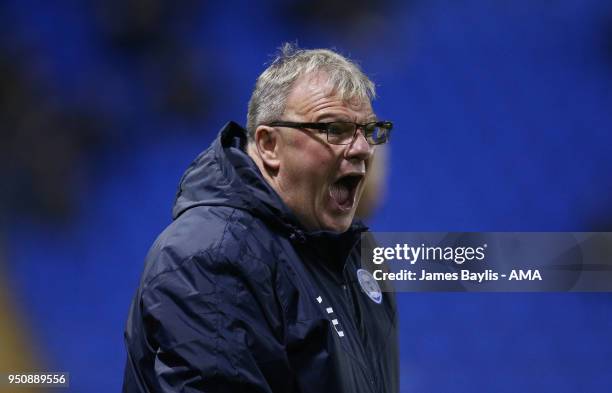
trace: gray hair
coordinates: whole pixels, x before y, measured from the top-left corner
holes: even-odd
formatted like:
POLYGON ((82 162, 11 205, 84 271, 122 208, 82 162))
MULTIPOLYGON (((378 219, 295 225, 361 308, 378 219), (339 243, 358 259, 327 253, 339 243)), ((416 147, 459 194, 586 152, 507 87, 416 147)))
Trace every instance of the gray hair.
POLYGON ((374 83, 364 74, 356 63, 331 50, 325 49, 317 49, 309 50, 301 49, 291 43, 285 43, 280 49, 279 53, 272 63, 258 78, 248 106, 247 123, 248 136, 251 141, 258 125, 279 119, 284 112, 287 98, 296 80, 304 75, 313 74, 321 71, 325 72, 334 92, 344 100, 358 99, 371 101, 376 95, 374 83))

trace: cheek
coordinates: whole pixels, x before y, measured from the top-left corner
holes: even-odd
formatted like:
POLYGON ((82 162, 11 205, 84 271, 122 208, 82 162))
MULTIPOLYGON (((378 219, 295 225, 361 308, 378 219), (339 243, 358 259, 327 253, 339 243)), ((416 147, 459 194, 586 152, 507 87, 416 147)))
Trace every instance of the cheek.
POLYGON ((329 191, 329 181, 334 178, 337 171, 339 157, 336 151, 324 142, 307 135, 299 135, 286 146, 284 153, 284 159, 286 163, 286 170, 284 178, 286 186, 292 190, 294 197, 304 205, 317 209, 322 208, 329 191))
POLYGON ((287 157, 292 163, 293 170, 304 175, 315 176, 312 179, 314 183, 326 181, 333 169, 335 160, 333 152, 319 141, 309 139, 295 141, 290 147, 287 152, 287 157))
POLYGON ((329 165, 326 165, 326 157, 303 154, 294 156, 291 174, 291 182, 296 189, 300 189, 303 198, 310 199, 318 199, 318 197, 326 192, 328 180, 331 176, 329 172, 329 165))

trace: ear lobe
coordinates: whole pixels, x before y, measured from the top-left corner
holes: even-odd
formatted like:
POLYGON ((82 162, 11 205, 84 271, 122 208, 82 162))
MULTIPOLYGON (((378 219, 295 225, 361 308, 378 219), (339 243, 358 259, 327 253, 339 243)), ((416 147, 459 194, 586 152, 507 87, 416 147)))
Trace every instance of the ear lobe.
POLYGON ((259 126, 255 132, 254 139, 257 150, 262 161, 265 166, 274 171, 277 171, 280 166, 279 147, 280 139, 277 130, 268 126, 259 126))

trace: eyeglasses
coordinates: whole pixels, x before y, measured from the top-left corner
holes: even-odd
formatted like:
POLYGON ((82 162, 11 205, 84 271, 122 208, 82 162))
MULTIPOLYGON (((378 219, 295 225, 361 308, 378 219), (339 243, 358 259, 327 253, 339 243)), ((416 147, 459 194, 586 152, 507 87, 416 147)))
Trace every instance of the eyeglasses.
POLYGON ((264 125, 271 126, 286 127, 300 129, 306 128, 319 130, 326 133, 328 143, 338 145, 347 145, 352 143, 356 136, 358 129, 362 129, 367 142, 371 145, 378 145, 383 144, 389 141, 391 130, 393 126, 392 122, 386 121, 380 121, 363 124, 343 121, 312 123, 275 121, 264 125))

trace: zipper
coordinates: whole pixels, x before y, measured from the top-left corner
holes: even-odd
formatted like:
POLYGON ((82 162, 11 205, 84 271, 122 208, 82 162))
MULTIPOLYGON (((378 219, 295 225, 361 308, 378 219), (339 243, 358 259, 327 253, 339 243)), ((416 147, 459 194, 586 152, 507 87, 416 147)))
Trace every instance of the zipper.
MULTIPOLYGON (((351 277, 347 269, 349 265, 345 264, 343 271, 343 277, 344 281, 341 285, 342 290, 347 299, 350 306, 349 310, 351 313, 350 317, 353 330, 357 334, 356 341, 359 345, 362 356, 365 362, 366 373, 368 381, 371 387, 375 392, 378 391, 377 380, 378 374, 376 366, 366 350, 366 342, 363 341, 362 336, 362 332, 358 325, 365 325, 361 320, 357 324, 357 312, 356 305, 359 304, 359 300, 353 298, 353 294, 355 291, 348 285, 354 286, 355 281, 346 279, 351 277)), ((359 312, 362 319, 366 317, 363 313, 359 312)))

